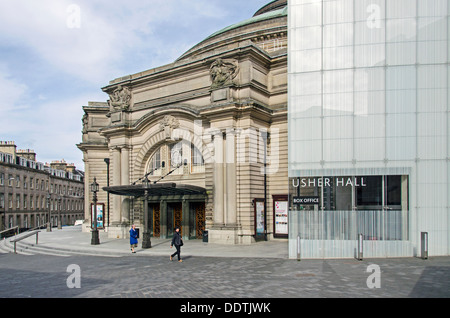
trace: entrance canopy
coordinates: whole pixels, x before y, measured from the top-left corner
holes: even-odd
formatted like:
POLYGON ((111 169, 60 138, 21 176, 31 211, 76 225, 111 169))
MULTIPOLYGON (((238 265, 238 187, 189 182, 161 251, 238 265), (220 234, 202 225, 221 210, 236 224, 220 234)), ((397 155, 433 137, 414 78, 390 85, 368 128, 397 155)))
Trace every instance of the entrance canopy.
POLYGON ((115 195, 130 196, 139 197, 144 196, 146 189, 148 192, 148 196, 157 196, 180 195, 205 194, 205 189, 201 187, 191 185, 171 183, 160 183, 156 184, 148 184, 147 189, 144 184, 131 185, 117 186, 103 187, 103 190, 115 195))

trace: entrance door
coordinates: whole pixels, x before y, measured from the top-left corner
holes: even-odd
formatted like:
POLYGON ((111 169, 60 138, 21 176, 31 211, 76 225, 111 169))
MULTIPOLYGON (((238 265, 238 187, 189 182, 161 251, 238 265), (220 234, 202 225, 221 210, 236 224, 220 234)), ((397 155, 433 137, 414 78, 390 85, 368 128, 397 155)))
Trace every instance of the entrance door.
POLYGON ((190 204, 190 216, 189 220, 190 226, 190 231, 189 236, 192 238, 200 239, 203 237, 203 233, 205 229, 205 203, 203 202, 194 202, 190 204))
POLYGON ((179 203, 169 203, 167 207, 167 237, 172 237, 174 232, 175 227, 179 227, 180 229, 180 233, 182 236, 182 204, 181 202, 179 203))
POLYGON ((149 217, 150 228, 150 232, 153 237, 160 237, 161 233, 161 229, 160 225, 161 221, 160 208, 160 204, 158 203, 152 203, 154 204, 149 204, 149 208, 148 210, 150 214, 149 217))

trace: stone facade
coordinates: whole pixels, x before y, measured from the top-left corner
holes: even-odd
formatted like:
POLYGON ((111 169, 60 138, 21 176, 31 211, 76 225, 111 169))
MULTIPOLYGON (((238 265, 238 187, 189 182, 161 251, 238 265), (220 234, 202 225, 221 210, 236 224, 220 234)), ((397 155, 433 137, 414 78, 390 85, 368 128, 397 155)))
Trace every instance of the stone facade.
POLYGON ((55 161, 49 164, 44 164, 36 161, 36 154, 31 150, 16 150, 15 142, 7 141, 1 141, 0 148, 0 229, 6 229, 18 226, 22 230, 42 226, 50 220, 52 226, 65 225, 74 225, 75 221, 84 218, 84 186, 83 173, 77 169, 73 164, 69 164, 64 161, 55 161))
MULTIPOLYGON (((197 186, 205 189, 204 194, 164 195, 155 196, 149 193, 149 225, 152 236, 169 237, 175 225, 181 226, 184 238, 200 238, 203 231, 207 229, 209 242, 228 244, 248 244, 255 241, 255 199, 266 199, 265 235, 269 239, 273 237, 274 221, 272 196, 288 194, 287 169, 287 9, 282 1, 273 1, 282 5, 217 32, 195 46, 171 64, 112 80, 103 90, 110 98, 105 102, 90 102, 84 109, 82 142, 77 146, 83 151, 85 166, 85 214, 85 229, 89 231, 91 193, 88 186, 95 176, 101 187, 140 184, 146 175, 152 183, 172 182, 197 186)), ((111 237, 126 237, 130 224, 135 223, 141 230, 144 224, 143 199, 130 196, 110 195, 109 204, 110 208, 106 229, 111 237)), ((104 190, 98 194, 99 201, 106 203, 109 197, 104 190)))

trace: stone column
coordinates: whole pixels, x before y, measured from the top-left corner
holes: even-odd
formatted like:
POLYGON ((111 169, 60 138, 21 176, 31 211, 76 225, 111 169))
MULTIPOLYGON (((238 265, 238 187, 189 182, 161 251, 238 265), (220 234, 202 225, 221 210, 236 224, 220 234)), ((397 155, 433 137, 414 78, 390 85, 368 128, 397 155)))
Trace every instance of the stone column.
MULTIPOLYGON (((113 151, 112 160, 112 185, 117 186, 121 185, 121 155, 120 148, 116 147, 111 151, 113 151)), ((113 225, 117 225, 121 223, 121 197, 117 195, 113 195, 113 208, 111 220, 113 225)))
POLYGON ((236 175, 235 136, 233 129, 227 129, 225 144, 225 156, 226 160, 225 165, 226 176, 225 174, 226 182, 226 199, 225 222, 227 226, 236 226, 237 222, 236 201, 236 175))
MULTIPOLYGON (((120 156, 121 164, 121 168, 120 172, 121 180, 121 185, 129 185, 129 147, 125 146, 121 148, 121 158, 120 156)), ((125 223, 129 223, 130 221, 130 200, 128 197, 122 196, 121 199, 121 221, 125 223)))
POLYGON ((224 164, 223 141, 223 135, 220 131, 214 135, 214 193, 214 215, 213 213, 214 226, 217 227, 223 226, 225 220, 224 219, 224 175, 223 168, 224 164))

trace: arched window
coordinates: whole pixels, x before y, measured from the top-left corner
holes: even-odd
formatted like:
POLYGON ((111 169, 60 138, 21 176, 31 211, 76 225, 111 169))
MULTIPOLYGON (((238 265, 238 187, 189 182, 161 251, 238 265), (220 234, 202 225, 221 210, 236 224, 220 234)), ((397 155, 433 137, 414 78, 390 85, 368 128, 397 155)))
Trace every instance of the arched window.
POLYGON ((150 175, 161 175, 161 148, 159 148, 154 154, 149 163, 147 170, 150 175))
POLYGON ((204 172, 204 161, 202 153, 198 148, 193 145, 195 144, 191 144, 191 157, 192 155, 191 162, 191 172, 194 173, 204 172))
POLYGON ((182 164, 185 158, 183 158, 183 144, 182 142, 178 142, 180 143, 173 144, 169 146, 170 152, 170 166, 172 169, 177 167, 181 164, 182 164))
POLYGON ((148 162, 146 169, 146 173, 151 176, 159 176, 164 175, 170 172, 171 175, 179 175, 189 173, 199 173, 204 172, 204 160, 201 151, 191 143, 184 140, 177 143, 164 144, 156 151, 154 153, 148 162), (188 169, 185 169, 187 165, 188 169))

